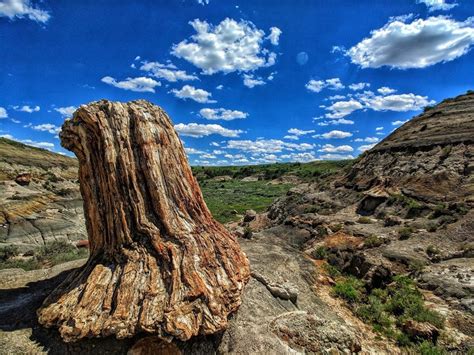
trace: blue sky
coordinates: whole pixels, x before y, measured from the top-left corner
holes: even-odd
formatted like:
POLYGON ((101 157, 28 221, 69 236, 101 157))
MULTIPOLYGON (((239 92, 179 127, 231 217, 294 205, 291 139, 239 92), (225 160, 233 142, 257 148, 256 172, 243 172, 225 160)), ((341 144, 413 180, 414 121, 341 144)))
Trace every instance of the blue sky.
POLYGON ((61 148, 57 134, 62 123, 79 105, 102 99, 122 101, 146 99, 164 108, 172 119, 184 143, 192 164, 226 165, 350 158, 360 154, 427 106, 474 88, 474 57, 471 48, 474 42, 474 2, 469 0, 362 0, 354 1, 280 0, 227 1, 219 0, 114 1, 54 1, 0 0, 0 135, 58 152, 70 154, 61 148))

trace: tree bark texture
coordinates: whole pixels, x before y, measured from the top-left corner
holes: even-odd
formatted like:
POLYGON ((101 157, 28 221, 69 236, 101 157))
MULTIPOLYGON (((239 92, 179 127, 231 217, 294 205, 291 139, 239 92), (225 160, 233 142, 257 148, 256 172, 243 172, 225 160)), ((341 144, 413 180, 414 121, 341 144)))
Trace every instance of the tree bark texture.
POLYGON ((118 338, 130 337, 138 333, 151 333, 163 338, 186 340, 198 334, 211 334, 226 329, 228 315, 239 307, 243 288, 249 277, 248 261, 235 238, 220 224, 214 220, 205 203, 198 184, 192 173, 182 144, 168 116, 161 108, 143 100, 126 103, 111 102, 104 100, 79 107, 72 118, 64 123, 60 136, 62 145, 76 154, 79 161, 79 176, 91 253, 85 266, 69 276, 46 300, 38 312, 39 322, 46 327, 57 327, 64 341, 74 341, 86 337, 102 337, 114 335, 118 338))

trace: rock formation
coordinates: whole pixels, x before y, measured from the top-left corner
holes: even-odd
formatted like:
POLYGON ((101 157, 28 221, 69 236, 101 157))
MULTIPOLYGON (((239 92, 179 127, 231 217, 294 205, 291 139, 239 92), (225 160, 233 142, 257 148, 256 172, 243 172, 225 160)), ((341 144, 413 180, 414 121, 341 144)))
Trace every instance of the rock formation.
POLYGON ((91 255, 85 266, 72 274, 47 298, 38 312, 39 322, 46 327, 57 327, 64 340, 73 341, 86 337, 102 337, 114 335, 118 338, 130 337, 138 333, 151 333, 163 338, 186 340, 198 334, 211 334, 226 328, 228 315, 240 306, 242 289, 249 277, 248 261, 235 239, 225 228, 213 219, 204 201, 198 185, 192 174, 182 145, 169 118, 162 109, 145 101, 122 103, 100 101, 78 108, 72 119, 65 122, 60 135, 62 145, 75 153, 79 161, 79 175, 91 255))

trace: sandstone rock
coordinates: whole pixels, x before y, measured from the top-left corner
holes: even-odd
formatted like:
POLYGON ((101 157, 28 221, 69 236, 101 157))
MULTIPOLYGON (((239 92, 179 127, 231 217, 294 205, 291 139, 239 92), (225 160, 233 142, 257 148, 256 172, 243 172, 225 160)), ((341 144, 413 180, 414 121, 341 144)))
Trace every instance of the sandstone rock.
POLYGON ((15 182, 20 185, 23 186, 27 186, 30 184, 32 177, 30 173, 22 173, 18 175, 17 175, 15 179, 15 182))
POLYGON ((134 344, 127 353, 127 355, 157 355, 155 354, 164 355, 181 355, 182 353, 180 349, 173 343, 166 342, 159 338, 150 336, 141 339, 134 344))
POLYGON ((103 100, 78 108, 72 119, 65 122, 60 133, 62 145, 75 153, 79 161, 79 174, 90 247, 90 258, 83 268, 71 274, 46 300, 38 312, 39 323, 48 327, 58 327, 61 335, 66 341, 74 341, 86 337, 102 337, 114 335, 118 338, 127 338, 139 333, 155 334, 161 338, 186 340, 198 334, 210 334, 226 329, 228 315, 240 306, 242 289, 249 277, 248 261, 235 239, 225 228, 214 220, 204 202, 199 186, 190 169, 182 144, 165 112, 160 108, 145 101, 115 103, 103 100))
POLYGON ((437 339, 439 335, 439 330, 433 325, 429 323, 423 323, 412 320, 407 320, 403 325, 403 329, 406 334, 415 341, 419 341, 421 339, 428 340, 436 343, 437 339))
POLYGON ((257 215, 256 211, 252 210, 247 210, 245 213, 243 220, 243 222, 249 222, 253 221, 256 217, 257 215))

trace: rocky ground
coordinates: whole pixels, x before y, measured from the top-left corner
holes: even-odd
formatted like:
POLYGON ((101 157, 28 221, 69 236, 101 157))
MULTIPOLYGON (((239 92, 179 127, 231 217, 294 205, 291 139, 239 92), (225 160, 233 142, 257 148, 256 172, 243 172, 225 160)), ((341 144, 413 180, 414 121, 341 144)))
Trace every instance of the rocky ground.
POLYGON ((233 353, 237 354, 340 353, 385 354, 410 353, 439 354, 446 353, 461 354, 470 353, 474 347, 474 109, 474 93, 443 101, 409 122, 360 158, 342 174, 322 181, 299 184, 288 191, 287 195, 275 201, 266 213, 246 212, 241 221, 229 223, 227 227, 235 234, 251 265, 251 278, 245 288, 240 309, 232 315, 226 332, 207 337, 196 337, 187 342, 163 343, 152 337, 137 337, 119 341, 111 338, 86 340, 75 343, 62 343, 56 331, 44 329, 37 324, 35 312, 42 300, 80 261, 56 266, 52 269, 23 272, 19 270, 0 270, 0 353, 47 353, 54 354, 77 353, 145 354, 149 353, 194 354, 233 353))

